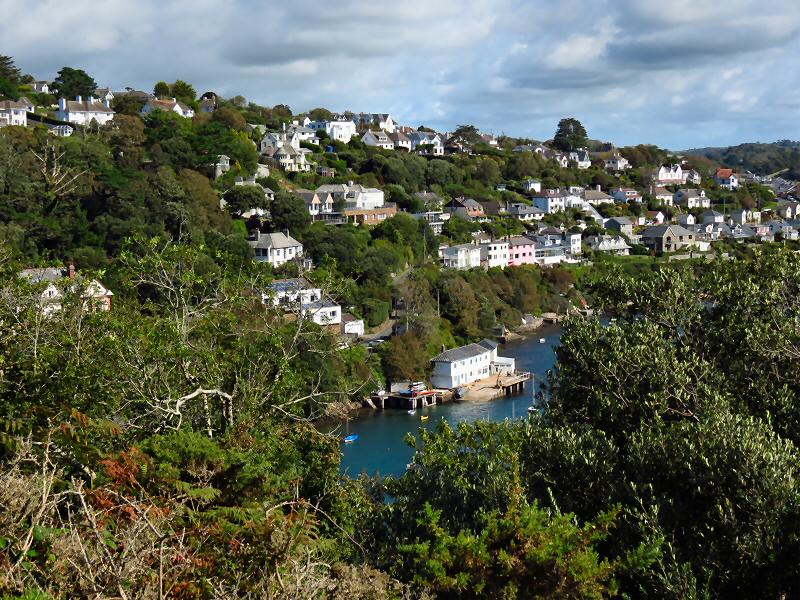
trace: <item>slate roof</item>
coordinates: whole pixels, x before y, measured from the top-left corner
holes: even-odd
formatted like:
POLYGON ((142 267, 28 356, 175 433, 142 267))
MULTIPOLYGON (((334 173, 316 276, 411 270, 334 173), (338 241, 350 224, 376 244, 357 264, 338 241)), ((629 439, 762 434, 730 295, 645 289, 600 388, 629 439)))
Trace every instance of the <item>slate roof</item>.
POLYGON ((97 101, 90 103, 86 101, 68 101, 66 103, 66 112, 86 112, 105 113, 114 114, 114 112, 111 108, 106 106, 101 102, 97 101))
POLYGON ((248 240, 250 244, 253 248, 260 248, 264 249, 273 248, 287 248, 301 246, 300 242, 282 232, 274 232, 272 233, 257 233, 255 238, 248 240))
POLYGON ((479 344, 468 344, 468 345, 444 351, 440 354, 432 359, 432 362, 454 362, 475 357, 480 356, 489 352, 489 349, 479 344))

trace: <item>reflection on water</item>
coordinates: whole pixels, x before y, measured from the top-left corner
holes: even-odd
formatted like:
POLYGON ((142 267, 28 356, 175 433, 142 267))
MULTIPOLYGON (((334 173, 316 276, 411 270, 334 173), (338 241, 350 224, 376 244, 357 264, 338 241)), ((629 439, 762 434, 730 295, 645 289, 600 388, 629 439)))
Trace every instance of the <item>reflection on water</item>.
MULTIPOLYGON (((532 403, 532 385, 528 380, 521 395, 484 402, 457 402, 420 409, 412 416, 404 410, 391 410, 379 411, 349 423, 349 432, 358 434, 359 438, 354 444, 342 445, 341 471, 354 478, 363 472, 372 475, 401 475, 413 456, 413 450, 404 443, 405 434, 409 432, 416 434, 421 426, 431 431, 442 418, 452 425, 479 420, 500 421, 506 419, 527 417, 527 408, 532 403), (419 420, 422 415, 429 415, 429 420, 423 423, 419 420)), ((560 329, 552 328, 537 333, 533 338, 508 344, 499 348, 499 355, 516 358, 518 369, 533 372, 539 381, 555 363, 554 347, 558 345, 560 337, 560 329), (540 343, 540 338, 544 338, 546 343, 540 343)))

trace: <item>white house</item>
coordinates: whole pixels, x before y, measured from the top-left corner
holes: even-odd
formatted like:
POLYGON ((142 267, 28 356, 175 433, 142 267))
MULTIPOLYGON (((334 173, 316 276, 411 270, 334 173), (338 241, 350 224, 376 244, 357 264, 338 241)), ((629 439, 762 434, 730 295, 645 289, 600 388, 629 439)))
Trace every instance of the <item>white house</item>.
POLYGON ((604 204, 614 204, 615 198, 603 192, 600 185, 597 185, 595 189, 586 189, 581 192, 584 201, 593 206, 596 206, 604 204))
POLYGON ((548 214, 565 211, 568 206, 568 194, 557 188, 558 189, 548 189, 532 197, 533 205, 548 214))
POLYGON ((324 120, 320 121, 309 121, 304 125, 315 132, 321 130, 326 132, 332 141, 339 141, 347 144, 357 133, 356 124, 351 120, 343 117, 338 119, 329 121, 324 120))
POLYGON ((385 196, 382 190, 375 188, 367 188, 351 181, 346 184, 328 184, 320 186, 316 191, 319 195, 326 194, 330 194, 334 200, 343 200, 345 209, 350 209, 371 210, 383 207, 385 203, 385 196))
POLYGON ((511 203, 509 206, 507 211, 508 215, 516 218, 524 222, 537 221, 541 221, 546 213, 545 211, 535 206, 531 206, 523 203, 511 203))
POLYGON ((641 203, 643 200, 642 196, 636 189, 630 188, 618 188, 611 190, 612 195, 617 202, 626 202, 628 203, 632 202, 641 203))
POLYGON ((481 258, 481 265, 488 269, 496 267, 503 269, 508 266, 509 256, 509 242, 500 240, 492 240, 487 243, 481 243, 479 246, 481 258))
POLYGON ((405 133, 411 144, 411 150, 422 155, 440 156, 444 154, 444 144, 439 134, 429 132, 417 131, 405 133))
POLYGON ((664 206, 672 206, 674 202, 673 194, 669 190, 662 186, 650 186, 650 195, 654 197, 656 201, 660 202, 664 206))
POLYGON ((714 175, 714 179, 720 187, 730 190, 734 190, 738 188, 739 184, 739 179, 737 174, 732 169, 726 168, 719 168, 714 175))
POLYGON ((254 248, 255 256, 255 260, 261 262, 267 262, 274 267, 278 267, 303 255, 303 248, 302 244, 289 235, 288 231, 269 233, 262 233, 257 230, 252 237, 247 240, 250 246, 254 248))
POLYGON ((691 188, 693 189, 681 189, 676 192, 674 196, 675 204, 684 205, 689 209, 696 208, 711 208, 711 200, 706 195, 705 190, 691 188))
POLYGON ((27 124, 27 109, 25 104, 18 102, 8 100, 0 101, 0 127, 9 126, 20 126, 25 127, 27 124))
POLYGON ((656 178, 659 184, 664 185, 668 185, 672 184, 677 185, 682 185, 685 181, 681 165, 677 164, 665 165, 660 167, 657 173, 656 178))
POLYGON ((541 181, 533 179, 528 179, 523 182, 523 188, 526 192, 530 192, 541 193, 541 181))
POLYGON ((514 359, 497 356, 497 344, 491 340, 485 339, 477 344, 471 344, 445 351, 432 359, 433 371, 431 378, 431 386, 437 389, 451 389, 469 384, 489 377, 494 373, 513 373, 515 369, 515 363, 514 359))
POLYGON ((696 221, 695 217, 690 213, 682 213, 675 216, 675 221, 679 224, 685 227, 695 225, 696 221))
POLYGON ((481 267, 481 250, 480 246, 473 244, 458 244, 460 245, 450 246, 441 250, 443 265, 444 267, 462 270, 481 267))
POLYGON ((618 154, 614 154, 612 158, 605 160, 605 169, 610 171, 617 172, 623 171, 631 168, 630 162, 625 158, 618 154))
POLYGON ((102 126, 113 119, 115 114, 113 110, 106 104, 97 100, 90 95, 85 101, 78 95, 74 101, 69 101, 63 98, 59 99, 59 107, 55 114, 56 119, 70 123, 81 125, 88 125, 93 121, 102 126))
POLYGON ((628 256, 631 248, 622 236, 598 235, 596 236, 590 236, 586 238, 586 243, 589 248, 597 252, 601 252, 615 255, 628 256))
POLYGON ((578 149, 580 150, 570 152, 568 157, 570 161, 574 161, 577 165, 577 169, 588 169, 591 165, 591 160, 589 155, 587 151, 583 149, 578 149))
POLYGON ((195 111, 184 103, 173 98, 171 99, 150 99, 145 103, 140 112, 141 116, 144 117, 153 112, 159 110, 166 112, 173 112, 185 118, 190 118, 195 115, 195 111))
POLYGON ((402 132, 396 129, 396 131, 387 135, 393 144, 395 149, 402 150, 411 151, 412 147, 411 140, 402 132))
POLYGON ((714 210, 707 210, 700 215, 703 224, 713 224, 724 223, 725 219, 724 215, 714 210))
POLYGON ((49 94, 50 92, 50 86, 48 82, 44 81, 35 81, 30 84, 33 91, 38 93, 49 94))
POLYGON ((359 337, 365 335, 365 327, 363 319, 359 319, 349 313, 342 313, 341 319, 342 321, 342 333, 345 335, 350 335, 359 337))
POLYGON ((387 133, 392 133, 395 131, 396 127, 395 123, 390 115, 385 113, 361 113, 353 115, 353 121, 356 126, 363 129, 368 128, 372 126, 376 126, 387 133))
POLYGON ((361 140, 365 145, 370 146, 377 147, 388 150, 394 149, 394 143, 385 131, 375 131, 369 130, 362 136, 361 140))
POLYGON ((103 312, 111 310, 113 293, 96 279, 88 281, 77 275, 74 267, 71 263, 68 268, 61 268, 51 267, 23 269, 18 275, 32 284, 45 284, 39 299, 39 310, 43 315, 48 316, 61 310, 65 292, 71 292, 79 295, 83 310, 92 312, 97 311, 103 312))

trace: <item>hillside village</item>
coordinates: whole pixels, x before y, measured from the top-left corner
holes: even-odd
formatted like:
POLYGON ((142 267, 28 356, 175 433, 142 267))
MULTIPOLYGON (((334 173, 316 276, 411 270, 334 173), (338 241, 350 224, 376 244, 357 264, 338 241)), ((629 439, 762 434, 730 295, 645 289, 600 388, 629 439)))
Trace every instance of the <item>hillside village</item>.
MULTIPOLYGON (((295 115, 283 105, 267 110, 239 99, 224 99, 209 91, 198 98, 189 83, 157 84, 152 93, 127 88, 121 91, 91 86, 71 99, 58 94, 59 84, 32 79, 19 87, 19 98, 0 101, 0 127, 38 129, 62 139, 111 131, 138 121, 147 127, 222 126, 238 141, 204 145, 205 164, 195 168, 205 172, 218 197, 218 210, 240 224, 254 261, 270 267, 276 279, 261 291, 265 303, 281 308, 293 318, 306 318, 337 333, 345 345, 359 340, 370 345, 386 340, 386 324, 405 311, 389 284, 357 306, 342 307, 342 298, 312 281, 317 261, 328 262, 330 254, 322 248, 336 238, 335 229, 355 227, 378 232, 396 219, 412 219, 423 243, 424 261, 433 261, 446 271, 567 267, 606 261, 665 260, 727 256, 759 244, 797 242, 800 235, 800 211, 795 182, 743 172, 693 156, 681 156, 650 146, 621 147, 590 140, 580 121, 563 118, 552 140, 543 142, 484 133, 469 124, 448 132, 404 125, 390 113, 332 112, 322 108, 295 115), (376 309, 375 294, 386 307, 376 309), (423 177, 407 175, 424 169, 423 177)), ((517 327, 537 318, 520 307, 516 323, 497 313, 495 325, 517 327)), ((573 294, 572 305, 559 305, 558 312, 586 306, 580 294, 573 294)), ((408 259, 394 259, 400 272, 412 266, 408 259)), ((393 332, 400 335, 405 329, 395 325, 393 332)), ((537 304, 533 314, 549 307, 537 304)))

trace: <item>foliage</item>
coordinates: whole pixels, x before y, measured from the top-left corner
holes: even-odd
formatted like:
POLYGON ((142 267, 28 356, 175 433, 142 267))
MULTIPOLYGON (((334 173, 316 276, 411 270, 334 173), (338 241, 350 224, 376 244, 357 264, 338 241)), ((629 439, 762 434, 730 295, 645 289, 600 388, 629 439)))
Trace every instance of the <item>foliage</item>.
POLYGON ((97 87, 95 80, 83 70, 69 67, 63 67, 58 73, 52 84, 55 94, 63 98, 72 99, 78 96, 85 98, 94 94, 97 87))
POLYGON ((587 133, 581 122, 574 118, 562 118, 559 122, 553 138, 552 146, 565 152, 585 148, 588 142, 587 133))

